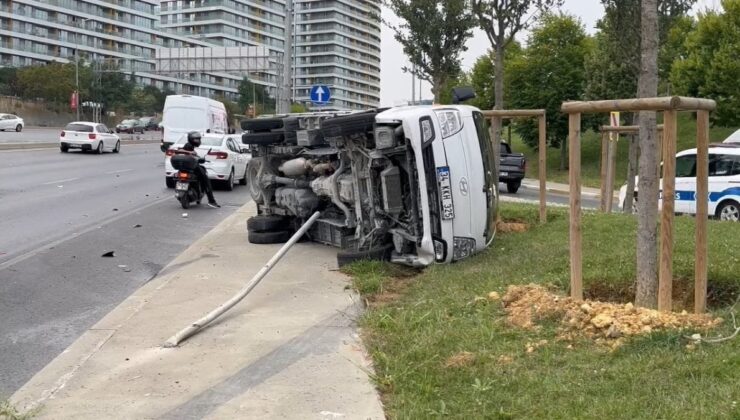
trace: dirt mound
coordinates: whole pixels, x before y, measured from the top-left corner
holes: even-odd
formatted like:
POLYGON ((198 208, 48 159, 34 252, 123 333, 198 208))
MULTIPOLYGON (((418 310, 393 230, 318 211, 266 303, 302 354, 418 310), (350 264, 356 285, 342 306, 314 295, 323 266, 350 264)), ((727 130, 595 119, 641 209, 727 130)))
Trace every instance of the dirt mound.
POLYGON ((527 231, 529 228, 528 224, 517 221, 505 221, 499 220, 496 225, 497 227, 497 232, 504 233, 518 233, 527 231))
POLYGON ((560 339, 572 339, 578 337, 586 337, 600 342, 621 343, 623 338, 663 330, 706 330, 714 327, 722 322, 722 318, 715 318, 705 314, 662 312, 650 309, 634 307, 631 303, 619 304, 596 301, 575 301, 569 297, 561 296, 539 285, 530 284, 522 286, 510 285, 502 299, 509 324, 530 330, 538 328, 537 322, 545 320, 560 321, 560 339))

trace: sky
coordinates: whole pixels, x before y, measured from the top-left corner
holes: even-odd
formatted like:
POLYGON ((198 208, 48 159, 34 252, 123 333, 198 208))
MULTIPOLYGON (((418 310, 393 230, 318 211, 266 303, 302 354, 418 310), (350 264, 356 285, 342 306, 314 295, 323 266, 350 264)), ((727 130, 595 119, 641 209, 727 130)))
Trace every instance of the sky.
MULTIPOLYGON (((402 72, 402 68, 409 65, 401 46, 394 38, 392 30, 383 24, 381 36, 381 106, 392 106, 404 104, 411 99, 411 76, 402 72)), ((603 15, 603 8, 599 0, 565 0, 561 11, 578 17, 584 25, 587 33, 594 34, 597 20, 603 15)), ((490 47, 490 43, 486 36, 481 30, 476 29, 472 38, 466 43, 467 50, 460 55, 464 72, 470 70, 476 59, 485 53, 490 47)), ((697 11, 709 8, 719 8, 719 0, 698 0, 692 12, 694 15, 697 11)), ((397 24, 401 21, 387 8, 383 7, 382 18, 392 24, 397 24)), ((423 99, 429 99, 433 97, 429 84, 423 81, 422 89, 423 99)), ((526 41, 527 33, 523 31, 517 38, 522 42, 526 41)), ((418 96, 418 81, 417 83, 417 98, 418 96)))

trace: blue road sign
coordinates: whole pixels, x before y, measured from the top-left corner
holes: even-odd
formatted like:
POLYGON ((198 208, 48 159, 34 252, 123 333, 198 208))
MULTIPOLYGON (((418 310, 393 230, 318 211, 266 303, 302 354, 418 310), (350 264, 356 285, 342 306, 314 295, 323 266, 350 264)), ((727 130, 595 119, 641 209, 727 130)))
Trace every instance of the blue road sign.
POLYGON ((311 101, 315 104, 325 104, 329 102, 331 98, 331 92, 328 86, 324 85, 315 85, 311 87, 310 93, 310 97, 311 101))

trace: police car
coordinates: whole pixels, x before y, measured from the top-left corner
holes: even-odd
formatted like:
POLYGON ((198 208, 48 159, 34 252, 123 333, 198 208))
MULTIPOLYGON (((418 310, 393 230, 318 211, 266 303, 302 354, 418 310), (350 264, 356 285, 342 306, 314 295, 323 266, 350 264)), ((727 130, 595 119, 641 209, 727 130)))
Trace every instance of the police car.
MULTIPOLYGON (((711 144, 708 150, 709 154, 709 190, 708 213, 721 220, 740 222, 740 143, 723 143, 721 144, 711 144)), ((677 153, 676 158, 675 206, 676 213, 689 214, 696 214, 696 149, 690 149, 677 153)), ((620 189, 619 200, 620 206, 624 207, 626 192, 626 184, 620 189)), ((635 191, 635 203, 637 200, 637 191, 635 191)))

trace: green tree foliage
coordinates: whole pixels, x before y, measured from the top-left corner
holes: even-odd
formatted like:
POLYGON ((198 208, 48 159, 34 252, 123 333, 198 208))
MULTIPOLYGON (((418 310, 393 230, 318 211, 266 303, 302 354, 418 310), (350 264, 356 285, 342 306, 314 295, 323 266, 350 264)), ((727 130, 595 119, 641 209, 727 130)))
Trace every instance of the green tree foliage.
MULTIPOLYGON (((637 81, 640 68, 640 44, 641 0, 601 0, 606 12, 597 24, 596 47, 588 58, 586 67, 589 78, 586 90, 586 99, 613 99, 635 97, 637 90, 637 81)), ((671 41, 669 34, 675 25, 685 29, 686 21, 686 14, 697 0, 660 0, 658 4, 659 20, 659 37, 661 46, 671 41)), ((678 53, 672 45, 660 50, 659 65, 659 80, 667 81, 671 66, 664 63, 672 61, 674 54, 678 53)), ((667 92, 667 84, 662 84, 658 92, 667 92)))
MULTIPOLYGON (((586 81, 584 63, 592 47, 592 41, 586 34, 582 23, 575 17, 563 14, 545 14, 538 25, 531 32, 526 49, 516 59, 510 59, 507 68, 510 107, 515 108, 545 108, 547 112, 547 142, 552 147, 560 147, 566 143, 568 132, 568 116, 560 112, 561 103, 568 100, 576 100, 582 97, 586 81)), ((516 124, 516 129, 525 143, 536 149, 538 142, 538 130, 536 121, 524 120, 516 124)))
MULTIPOLYGON (((471 101, 471 104, 481 109, 493 109, 495 105, 495 91, 494 86, 495 82, 494 67, 494 58, 493 54, 490 50, 488 53, 479 57, 474 64, 469 76, 469 80, 476 93, 476 98, 471 101)), ((519 59, 523 52, 521 45, 515 41, 507 46, 505 54, 507 58, 505 65, 506 69, 505 73, 506 77, 504 90, 505 96, 509 96, 510 63, 519 59)))
POLYGON ((0 68, 0 94, 3 95, 15 96, 19 94, 18 90, 17 73, 17 69, 9 67, 0 68))
MULTIPOLYGON (((31 66, 18 69, 17 74, 18 89, 21 97, 35 99, 40 98, 56 104, 68 103, 71 94, 75 89, 75 63, 64 64, 55 62, 43 65, 31 66)), ((79 67, 80 91, 81 98, 89 97, 92 74, 91 69, 82 61, 79 67)))
POLYGON ((140 116, 149 115, 162 112, 167 94, 155 86, 149 85, 136 87, 131 91, 130 98, 127 107, 128 111, 140 116))
MULTIPOLYGON (((471 36, 475 21, 466 0, 388 0, 387 5, 403 21, 399 27, 391 26, 395 33, 395 38, 402 46, 411 63, 416 66, 416 75, 431 84, 435 102, 439 102, 443 91, 448 82, 460 73, 460 53, 466 50, 465 43, 471 36)), ((406 67, 403 71, 410 71, 406 67)))
POLYGON ((256 104, 256 115, 268 113, 274 113, 276 109, 276 100, 270 96, 265 86, 255 83, 254 83, 245 77, 239 84, 238 90, 240 97, 238 103, 240 110, 245 111, 250 107, 256 104))
POLYGON ((737 84, 740 79, 740 0, 722 0, 724 13, 709 11, 699 15, 696 29, 690 33, 685 42, 687 56, 675 62, 672 69, 671 79, 677 91, 682 94, 715 99, 718 104, 717 110, 712 114, 713 122, 720 125, 740 125, 740 89, 737 84))
POLYGON ((125 74, 118 72, 103 72, 100 77, 100 85, 96 96, 96 100, 101 102, 106 109, 111 110, 124 108, 130 103, 135 84, 125 74))
POLYGON ((300 103, 295 103, 295 102, 291 104, 291 113, 303 113, 308 112, 308 108, 304 105, 300 103))

